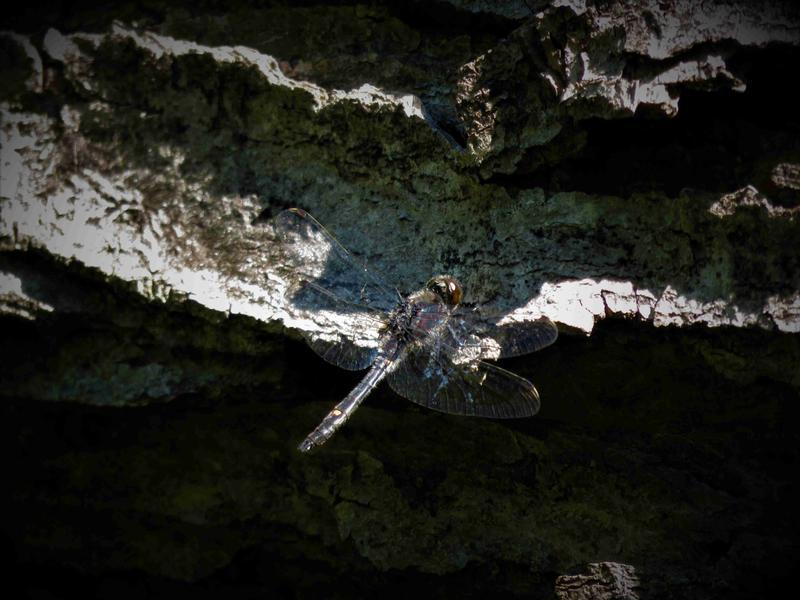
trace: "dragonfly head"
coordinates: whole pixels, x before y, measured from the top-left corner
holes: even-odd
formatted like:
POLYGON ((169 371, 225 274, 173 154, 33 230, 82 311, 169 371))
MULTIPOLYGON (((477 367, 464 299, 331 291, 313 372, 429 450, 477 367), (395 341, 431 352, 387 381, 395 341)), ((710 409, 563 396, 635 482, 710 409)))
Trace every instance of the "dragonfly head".
POLYGON ((429 280, 426 285, 426 289, 434 293, 439 300, 444 304, 454 306, 459 305, 463 297, 463 289, 460 283, 454 277, 447 275, 440 275, 429 280))

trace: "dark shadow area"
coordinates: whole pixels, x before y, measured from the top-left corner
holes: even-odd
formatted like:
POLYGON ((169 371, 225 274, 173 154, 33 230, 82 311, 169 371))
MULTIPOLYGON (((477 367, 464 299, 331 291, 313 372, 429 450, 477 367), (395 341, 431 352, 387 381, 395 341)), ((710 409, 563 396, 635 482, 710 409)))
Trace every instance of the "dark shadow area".
POLYGON ((184 395, 216 398, 221 390, 239 389, 243 392, 255 386, 280 380, 283 367, 284 330, 279 325, 259 323, 251 318, 234 315, 227 317, 184 298, 166 302, 144 299, 129 282, 104 275, 75 261, 67 264, 44 252, 32 250, 0 253, 0 270, 21 278, 23 294, 54 309, 38 311, 22 304, 23 313, 35 315, 35 320, 6 315, 2 317, 4 342, 0 347, 0 390, 3 397, 31 394, 53 400, 68 400, 111 405, 163 402, 184 395))
MULTIPOLYGON (((170 402, 121 409, 5 397, 0 420, 8 465, 9 504, 2 518, 3 545, 17 584, 31 596, 48 598, 153 596, 306 597, 353 597, 377 590, 387 597, 402 597, 424 588, 430 597, 550 597, 555 576, 590 560, 619 560, 636 566, 650 597, 743 598, 777 592, 796 568, 798 487, 800 395, 792 383, 800 356, 797 337, 736 329, 655 329, 645 322, 610 320, 600 323, 591 338, 562 336, 555 345, 533 355, 499 363, 535 381, 543 398, 541 414, 527 420, 493 421, 450 416, 423 410, 381 387, 330 442, 312 455, 299 455, 293 446, 361 377, 324 363, 299 341, 282 343, 280 380, 230 386, 212 394, 183 394, 170 402), (432 527, 446 526, 445 540, 463 540, 466 564, 450 573, 432 576, 415 568, 382 570, 370 562, 370 550, 341 535, 335 519, 340 504, 378 513, 388 529, 402 514, 387 513, 380 503, 362 506, 341 483, 347 477, 374 495, 395 494, 432 527), (535 500, 526 510, 539 515, 544 556, 534 568, 502 558, 508 551, 480 545, 479 540, 520 515, 503 504, 528 495, 535 500), (462 503, 449 486, 470 495, 486 488, 496 505, 462 503), (608 515, 611 525, 585 517, 586 510, 608 515), (184 581, 158 573, 170 570, 188 573, 184 581), (319 477, 333 490, 331 499, 316 486, 319 477), (378 460, 378 480, 363 469, 378 460), (306 510, 318 515, 318 525, 307 526, 306 510)), ((30 377, 49 368, 33 357, 44 347, 65 349, 81 331, 100 348, 107 333, 85 320, 56 315, 40 323, 4 318, 2 347, 16 352, 16 365, 37 365, 30 377)), ((166 347, 198 323, 185 318, 152 335, 151 348, 166 347)), ((247 381, 275 359, 231 358, 247 381)), ((148 320, 161 321, 157 305, 147 305, 148 320)), ((521 528, 518 543, 527 544, 527 529, 521 528)), ((141 331, 126 343, 140 344, 141 331)))
MULTIPOLYGON (((148 26, 158 25, 164 22, 168 13, 192 8, 196 14, 205 14, 217 16, 234 14, 241 10, 259 11, 272 9, 277 11, 295 8, 299 9, 350 8, 355 4, 350 0, 265 0, 255 3, 232 3, 215 0, 202 0, 195 2, 172 2, 163 5, 138 1, 122 2, 110 5, 93 0, 33 0, 27 4, 10 7, 5 18, 8 28, 24 33, 35 32, 50 26, 65 26, 68 32, 84 26, 87 31, 100 31, 110 26, 115 19, 131 19, 148 26)), ((495 13, 460 9, 457 5, 440 0, 429 2, 418 0, 407 2, 389 0, 368 3, 365 8, 385 8, 388 14, 400 19, 409 26, 434 36, 441 36, 443 31, 449 31, 453 36, 466 35, 499 38, 508 34, 519 24, 519 20, 505 17, 495 13)))
MULTIPOLYGON (((7 584, 22 598, 53 599, 92 598, 125 600, 129 598, 196 598, 202 600, 224 597, 233 599, 260 598, 290 599, 319 597, 342 599, 379 595, 385 598, 409 598, 424 590, 426 598, 442 599, 451 598, 456 594, 465 598, 518 598, 521 596, 499 589, 491 590, 486 583, 518 577, 531 577, 518 565, 468 565, 457 573, 446 575, 429 574, 410 569, 381 572, 373 568, 344 544, 336 550, 352 560, 348 570, 336 569, 324 560, 310 560, 302 555, 304 549, 297 544, 296 533, 279 530, 259 531, 271 540, 239 552, 230 564, 213 575, 196 582, 190 582, 160 577, 139 571, 113 570, 93 573, 66 566, 53 561, 27 561, 18 554, 13 543, 3 536, 0 541, 7 551, 4 557, 12 575, 7 584)), ((548 598, 552 592, 554 573, 543 576, 546 582, 531 585, 529 598, 548 598)))

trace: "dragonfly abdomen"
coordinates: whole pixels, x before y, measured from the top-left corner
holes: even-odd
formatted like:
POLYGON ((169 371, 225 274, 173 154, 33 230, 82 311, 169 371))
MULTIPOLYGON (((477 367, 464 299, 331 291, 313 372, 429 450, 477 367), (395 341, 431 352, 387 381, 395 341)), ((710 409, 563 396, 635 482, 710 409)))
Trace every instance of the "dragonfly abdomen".
POLYGON ((372 390, 388 374, 388 369, 395 361, 383 351, 365 376, 353 390, 339 403, 334 407, 322 421, 305 439, 297 448, 302 452, 307 452, 313 448, 323 444, 344 424, 372 390))

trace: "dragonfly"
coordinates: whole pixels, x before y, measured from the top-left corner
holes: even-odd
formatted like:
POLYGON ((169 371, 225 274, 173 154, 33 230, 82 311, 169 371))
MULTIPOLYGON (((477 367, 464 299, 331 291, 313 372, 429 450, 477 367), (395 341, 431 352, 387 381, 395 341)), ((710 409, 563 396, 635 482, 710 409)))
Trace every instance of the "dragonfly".
POLYGON ((537 389, 530 381, 485 360, 519 356, 545 348, 557 339, 558 331, 554 323, 546 317, 527 321, 511 321, 505 324, 486 323, 476 308, 470 310, 463 304, 464 288, 451 274, 432 277, 421 289, 406 296, 349 251, 309 213, 299 208, 292 208, 279 213, 273 220, 279 279, 283 281, 285 304, 300 313, 314 313, 316 318, 327 319, 339 329, 333 333, 303 333, 307 343, 323 360, 348 370, 369 370, 356 387, 324 417, 319 424, 297 447, 303 453, 325 443, 352 415, 373 389, 383 380, 399 395, 424 407, 450 414, 504 419, 534 416, 539 411, 540 399, 537 389))

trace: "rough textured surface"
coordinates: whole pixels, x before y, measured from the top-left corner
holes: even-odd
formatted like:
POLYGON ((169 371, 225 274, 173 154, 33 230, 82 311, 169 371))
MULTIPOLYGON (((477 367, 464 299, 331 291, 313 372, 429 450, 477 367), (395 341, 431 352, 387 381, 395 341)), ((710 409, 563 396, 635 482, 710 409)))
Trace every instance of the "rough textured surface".
POLYGON ((148 296, 187 295, 210 308, 272 320, 282 317, 280 301, 266 281, 273 279, 268 224, 264 223, 265 195, 310 208, 348 242, 354 223, 367 224, 371 234, 351 243, 404 289, 414 289, 434 271, 451 271, 466 283, 474 301, 500 300, 506 308, 521 307, 521 316, 540 311, 567 325, 590 333, 595 320, 611 312, 668 324, 702 322, 712 325, 760 325, 794 332, 798 326, 798 250, 792 241, 799 229, 792 209, 779 209, 781 219, 762 218, 776 215, 768 201, 739 201, 740 194, 759 195, 754 186, 721 197, 695 191, 672 197, 652 193, 613 198, 570 192, 548 194, 539 189, 510 190, 480 183, 470 171, 469 159, 480 160, 474 151, 467 156, 450 149, 415 97, 365 90, 328 90, 283 76, 275 59, 243 47, 205 47, 164 36, 141 34, 117 24, 108 35, 62 35, 51 28, 43 39, 44 52, 64 68, 65 81, 85 98, 61 106, 57 120, 41 114, 9 111, 3 121, 3 186, 9 193, 0 227, 16 247, 33 244, 133 282, 148 296), (359 183, 356 146, 327 148, 341 135, 355 137, 351 144, 383 138, 389 146, 363 158, 375 162, 379 178, 359 183), (750 276, 751 252, 736 243, 743 230, 752 228, 772 246, 759 279, 750 276), (130 99, 117 70, 121 62, 134 82, 146 77, 153 89, 130 99), (414 173, 397 169, 417 153, 428 160, 414 173), (211 96, 200 100, 191 81, 202 73, 211 96), (239 135, 242 157, 231 157, 222 147, 239 135), (233 113, 225 106, 245 102, 244 114, 233 113), (738 205, 763 209, 736 214, 738 205), (242 189, 239 177, 256 178, 242 189), (362 219, 364 201, 374 205, 362 219), (287 148, 286 139, 306 139, 287 148), (168 132, 186 130, 176 141, 168 132), (470 229, 458 226, 470 216, 470 229), (114 139, 123 132, 130 140, 114 139), (269 113, 278 101, 278 114, 269 113))
POLYGON ((556 580, 556 597, 560 600, 640 600, 637 591, 639 584, 634 567, 617 563, 595 563, 588 565, 587 569, 589 573, 585 575, 561 576, 556 580))
POLYGON ((640 580, 639 597, 722 598, 770 595, 796 567, 800 297, 800 127, 793 81, 800 69, 800 21, 795 7, 781 3, 600 2, 472 2, 230 6, 211 3, 44 10, 32 3, 8 18, 0 37, 0 306, 4 440, 11 446, 11 509, 2 514, 2 531, 19 579, 33 594, 68 589, 91 595, 319 596, 320 585, 340 597, 410 594, 422 585, 432 595, 554 596, 557 578, 601 562, 631 566, 640 580), (346 245, 407 292, 442 271, 461 278, 470 301, 519 318, 548 314, 563 332, 557 346, 504 365, 537 382, 544 404, 538 418, 512 424, 458 419, 416 409, 381 388, 321 453, 300 457, 293 447, 357 380, 326 365, 297 340, 297 330, 328 332, 341 324, 286 310, 269 218, 287 206, 302 206, 323 221, 346 245))

